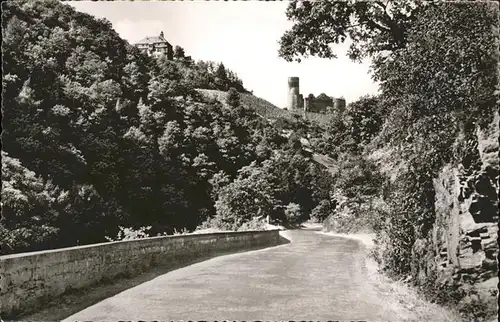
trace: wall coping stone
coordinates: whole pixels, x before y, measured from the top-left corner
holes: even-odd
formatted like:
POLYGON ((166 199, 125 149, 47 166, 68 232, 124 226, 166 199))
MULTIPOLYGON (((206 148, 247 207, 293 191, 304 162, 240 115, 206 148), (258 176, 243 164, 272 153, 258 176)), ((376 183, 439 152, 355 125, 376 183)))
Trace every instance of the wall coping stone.
POLYGON ((51 253, 64 252, 74 250, 78 250, 87 248, 91 248, 116 244, 127 243, 133 244, 134 243, 139 243, 150 240, 173 239, 198 239, 201 237, 214 237, 224 235, 228 236, 247 235, 252 235, 256 233, 262 233, 267 232, 280 231, 280 229, 274 229, 270 230, 266 230, 262 231, 257 230, 236 232, 219 232, 209 233, 177 235, 160 236, 156 236, 136 239, 130 240, 114 241, 90 244, 66 247, 62 248, 44 250, 4 255, 0 256, 0 261, 15 258, 40 255, 51 253))

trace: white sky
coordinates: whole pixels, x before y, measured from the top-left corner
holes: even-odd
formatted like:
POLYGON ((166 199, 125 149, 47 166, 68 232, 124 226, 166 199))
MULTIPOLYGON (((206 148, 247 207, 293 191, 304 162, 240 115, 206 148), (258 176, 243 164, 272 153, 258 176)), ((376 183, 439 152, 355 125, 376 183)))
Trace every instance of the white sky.
POLYGON ((368 61, 361 64, 351 62, 345 55, 347 45, 340 45, 334 49, 340 58, 331 60, 315 58, 303 59, 301 63, 289 63, 278 57, 278 41, 283 33, 291 27, 292 23, 286 19, 285 11, 289 1, 275 2, 249 1, 117 1, 72 1, 66 3, 81 11, 99 18, 106 17, 121 37, 133 43, 147 36, 156 36, 163 30, 166 39, 174 46, 178 45, 184 48, 186 53, 196 60, 209 60, 220 62, 237 74, 247 89, 254 91, 254 95, 261 97, 280 107, 286 107, 287 98, 287 78, 291 76, 300 76, 300 92, 305 96, 312 92, 316 96, 323 92, 334 97, 344 96, 348 103, 363 95, 377 93, 378 86, 370 79, 368 61))

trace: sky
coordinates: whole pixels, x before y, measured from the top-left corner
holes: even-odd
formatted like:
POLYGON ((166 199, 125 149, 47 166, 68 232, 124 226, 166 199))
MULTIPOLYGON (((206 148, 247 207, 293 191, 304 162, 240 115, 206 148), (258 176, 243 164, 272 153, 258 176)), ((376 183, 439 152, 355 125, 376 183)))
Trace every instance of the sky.
POLYGON ((165 37, 174 47, 178 45, 184 48, 186 53, 196 60, 208 60, 222 63, 228 68, 237 74, 247 89, 252 90, 255 95, 265 99, 279 107, 286 107, 287 97, 287 78, 294 76, 300 78, 300 93, 305 96, 311 93, 316 96, 323 92, 330 96, 337 97, 343 96, 349 103, 364 95, 377 93, 379 87, 372 81, 369 71, 369 61, 358 63, 351 62, 345 55, 348 45, 344 44, 335 46, 333 51, 339 55, 337 59, 306 58, 300 63, 290 63, 278 57, 278 42, 282 34, 292 26, 293 22, 288 21, 285 14, 288 1, 263 2, 259 1, 130 1, 72 1, 66 3, 73 6, 76 10, 109 20, 122 38, 133 43, 147 36, 158 36, 162 30, 165 37))

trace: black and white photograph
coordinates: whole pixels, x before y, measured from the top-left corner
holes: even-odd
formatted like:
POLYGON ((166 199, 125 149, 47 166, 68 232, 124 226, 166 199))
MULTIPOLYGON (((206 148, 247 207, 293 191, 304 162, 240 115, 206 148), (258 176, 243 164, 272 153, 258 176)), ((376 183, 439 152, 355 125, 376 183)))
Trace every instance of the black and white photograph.
POLYGON ((2 52, 1 156, 2 174, 0 233, 0 321, 377 321, 498 322, 500 34, 500 1, 347 0, 231 1, 186 0, 182 1, 138 0, 108 1, 9 0, 1 2, 2 52))

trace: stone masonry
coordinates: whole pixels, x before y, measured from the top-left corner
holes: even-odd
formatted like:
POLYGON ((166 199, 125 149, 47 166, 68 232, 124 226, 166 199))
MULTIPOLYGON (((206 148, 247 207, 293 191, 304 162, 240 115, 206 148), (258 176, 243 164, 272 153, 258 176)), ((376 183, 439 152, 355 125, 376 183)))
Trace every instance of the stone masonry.
POLYGON ((206 258, 217 254, 273 246, 279 244, 280 238, 278 229, 269 231, 258 231, 200 234, 146 238, 136 240, 113 242, 44 251, 0 256, 0 317, 5 318, 13 318, 18 315, 35 311, 48 301, 58 297, 64 293, 76 289, 80 289, 94 285, 103 280, 111 280, 121 276, 135 276, 153 266, 160 266, 165 267, 187 263, 200 258, 206 258))

